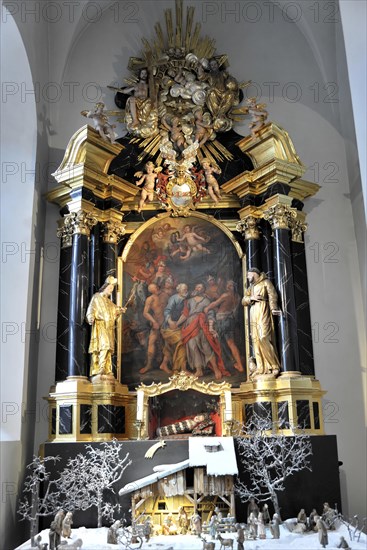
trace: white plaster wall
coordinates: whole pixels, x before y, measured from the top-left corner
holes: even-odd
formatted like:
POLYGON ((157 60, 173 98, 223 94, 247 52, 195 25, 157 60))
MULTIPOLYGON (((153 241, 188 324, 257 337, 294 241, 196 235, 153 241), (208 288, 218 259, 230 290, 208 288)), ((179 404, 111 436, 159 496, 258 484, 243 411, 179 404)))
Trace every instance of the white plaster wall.
POLYGON ((365 210, 367 210, 367 185, 366 140, 366 121, 367 117, 366 106, 367 85, 366 78, 367 73, 366 64, 365 53, 367 49, 367 34, 366 30, 367 12, 367 3, 359 0, 339 0, 342 25, 344 35, 346 55, 348 64, 348 71, 357 139, 360 168, 363 185, 363 194, 365 210))
POLYGON ((14 22, 10 17, 7 24, 2 26, 1 41, 1 58, 3 85, 3 100, 1 104, 1 140, 2 144, 1 159, 2 164, 1 213, 2 266, 1 273, 2 331, 1 361, 3 366, 2 370, 1 399, 4 407, 8 412, 6 419, 2 426, 2 440, 20 440, 21 422, 20 404, 23 400, 24 366, 27 362, 26 354, 27 350, 24 334, 27 315, 27 301, 32 253, 28 253, 32 247, 32 218, 34 194, 34 177, 37 141, 36 126, 36 113, 34 97, 30 97, 23 102, 19 89, 22 83, 30 89, 32 88, 32 78, 24 46, 14 22), (11 53, 7 44, 12 44, 11 53))
POLYGON ((32 89, 32 78, 26 51, 15 23, 2 7, 1 61, 3 88, 1 107, 1 164, 2 170, 1 193, 1 326, 1 381, 0 385, 1 397, 1 512, 0 527, 3 544, 7 545, 10 541, 6 533, 16 532, 15 504, 22 476, 22 462, 23 458, 22 441, 23 424, 22 420, 27 400, 29 361, 29 339, 25 335, 30 317, 29 290, 32 285, 32 276, 34 264, 33 243, 33 227, 34 187, 37 140, 37 125, 35 101, 33 95, 22 97, 21 88, 32 89))
POLYGON ((1 20, 1 75, 2 79, 1 124, 2 163, 1 212, 2 265, 1 272, 1 318, 2 324, 1 369, 2 410, 1 473, 1 547, 14 548, 25 536, 26 523, 20 523, 16 511, 16 502, 21 492, 25 466, 31 459, 34 448, 35 423, 40 422, 36 399, 37 390, 38 352, 41 327, 37 325, 38 313, 39 280, 42 273, 40 259, 44 236, 45 203, 43 197, 48 160, 48 107, 38 92, 39 86, 48 80, 48 28, 44 20, 22 12, 22 8, 32 9, 32 2, 12 2, 7 4, 9 11, 2 7, 1 20), (4 170, 7 161, 15 164, 14 173, 6 177, 4 170), (14 324, 14 332, 9 334, 9 322, 14 324))

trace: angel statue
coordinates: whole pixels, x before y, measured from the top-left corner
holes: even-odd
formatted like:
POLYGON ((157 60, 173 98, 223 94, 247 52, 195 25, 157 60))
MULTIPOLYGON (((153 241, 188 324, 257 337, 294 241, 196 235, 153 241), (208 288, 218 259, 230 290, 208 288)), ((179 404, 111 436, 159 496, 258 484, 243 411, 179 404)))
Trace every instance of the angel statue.
POLYGON ((221 174, 221 171, 219 167, 216 163, 212 162, 207 158, 204 158, 201 163, 202 168, 203 168, 207 185, 207 191, 210 197, 217 203, 221 197, 219 185, 216 178, 213 174, 221 174))
POLYGON ((251 130, 251 134, 253 138, 256 138, 256 134, 265 124, 269 113, 265 110, 266 104, 262 103, 256 104, 256 97, 251 97, 246 100, 248 107, 248 114, 251 116, 252 120, 249 125, 249 127, 251 130))
POLYGON ((103 140, 108 141, 108 140, 113 144, 117 136, 114 131, 115 125, 110 123, 108 119, 107 112, 105 112, 105 104, 102 102, 98 102, 95 106, 94 110, 90 111, 85 110, 81 111, 81 114, 86 117, 92 119, 94 126, 95 130, 97 130, 103 140))
POLYGON ((135 173, 134 175, 136 178, 140 178, 136 183, 137 186, 144 185, 141 191, 141 195, 138 208, 138 212, 140 212, 147 201, 152 202, 154 198, 155 185, 157 177, 157 175, 162 169, 160 166, 156 167, 153 162, 148 161, 145 166, 146 174, 140 171, 135 173))

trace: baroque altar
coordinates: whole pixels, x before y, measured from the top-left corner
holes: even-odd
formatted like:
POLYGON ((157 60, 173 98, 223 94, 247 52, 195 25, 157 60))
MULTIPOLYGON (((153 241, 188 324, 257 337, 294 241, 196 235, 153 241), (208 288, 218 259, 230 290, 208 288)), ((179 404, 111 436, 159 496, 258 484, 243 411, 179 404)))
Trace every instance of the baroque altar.
POLYGON ((154 39, 143 39, 143 50, 128 61, 129 74, 119 86, 107 86, 106 93, 113 94, 116 110, 107 110, 104 102, 80 113, 91 123, 76 130, 54 175, 57 185, 46 198, 59 207, 60 268, 55 383, 49 390, 49 436, 44 455, 58 454, 63 462, 90 442, 96 448, 117 438, 135 466, 127 470, 120 491, 125 513, 132 509, 133 521, 145 506, 162 527, 169 514, 178 514, 182 506, 207 515, 219 502, 225 512, 241 519, 241 506, 236 508, 233 476, 247 477, 246 465, 238 463, 238 436, 255 415, 271 421, 273 432, 292 437, 294 428, 312 437, 313 473, 304 473, 285 490, 281 506, 290 516, 306 497, 313 507, 324 491, 340 503, 336 440, 325 435, 322 408, 323 389, 316 377, 313 354, 304 236, 308 223, 303 209, 306 201, 317 193, 319 186, 303 179, 305 168, 286 130, 272 120, 260 98, 247 97, 248 79, 241 81, 231 74, 228 56, 216 50, 213 39, 201 36, 201 24, 194 24, 194 8, 188 6, 185 17, 182 2, 176 1, 176 13, 165 11, 165 29, 157 22, 154 39), (191 462, 201 441, 208 441, 204 455, 226 448, 233 464, 219 475, 208 462, 191 462), (156 482, 151 483, 152 470, 161 466, 163 460, 169 463, 170 473, 159 471, 156 482), (248 136, 236 133, 236 123, 250 118, 248 136), (118 137, 113 117, 125 125, 126 135, 118 137))
POLYGON ((154 439, 159 428, 202 414, 209 414, 215 435, 231 436, 235 423, 242 424, 255 412, 269 415, 284 434, 293 424, 314 435, 324 435, 321 399, 324 392, 315 376, 303 233, 308 229, 303 204, 318 191, 318 186, 301 178, 305 169, 286 130, 268 119, 268 113, 257 98, 245 98, 249 80, 241 82, 230 73, 228 56, 216 52, 214 40, 201 36, 200 24, 194 25, 194 8, 188 7, 185 18, 181 2, 176 3, 176 17, 167 9, 165 31, 157 22, 155 39, 144 39, 142 52, 128 61, 129 75, 122 86, 109 86, 115 95, 116 111, 106 111, 103 103, 98 103, 94 110, 81 112, 94 124, 81 127, 71 138, 60 166, 54 174, 58 184, 46 197, 60 208, 60 278, 55 383, 48 397, 50 411, 49 442, 65 442, 154 439), (112 289, 106 298, 119 309, 109 327, 112 343, 102 349, 95 326, 99 314, 87 315, 88 306, 109 280, 112 289), (236 122, 250 115, 250 135, 242 136, 235 132, 236 122), (115 116, 126 125, 127 134, 118 140, 110 117, 115 116), (93 353, 97 370, 90 370, 93 353))

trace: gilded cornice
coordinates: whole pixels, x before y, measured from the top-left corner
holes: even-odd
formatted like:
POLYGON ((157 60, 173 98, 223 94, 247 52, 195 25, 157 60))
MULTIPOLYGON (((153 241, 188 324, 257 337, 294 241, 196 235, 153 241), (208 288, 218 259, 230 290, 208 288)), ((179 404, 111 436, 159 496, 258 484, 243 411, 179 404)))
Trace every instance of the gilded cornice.
POLYGON ((290 189, 289 196, 302 201, 316 194, 320 187, 316 184, 300 179, 305 171, 305 167, 301 161, 288 134, 285 130, 273 123, 269 123, 257 132, 257 137, 248 136, 239 141, 237 145, 241 151, 250 157, 255 169, 243 173, 230 180, 221 186, 224 192, 235 193, 238 197, 242 198, 248 195, 253 195, 257 196, 263 194, 272 184, 279 183, 288 185, 290 189))
POLYGON ((95 197, 102 200, 113 199, 122 203, 128 201, 132 202, 139 190, 136 186, 121 178, 107 173, 111 162, 125 147, 117 143, 111 143, 100 138, 98 132, 89 126, 84 126, 73 135, 67 147, 62 163, 53 175, 59 184, 56 188, 47 193, 46 197, 48 201, 58 204, 62 208, 68 206, 77 190, 83 188, 91 191, 95 197))
POLYGON ((288 133, 282 128, 273 122, 270 122, 257 132, 257 138, 255 139, 251 136, 246 136, 236 144, 241 150, 251 158, 255 169, 268 163, 276 159, 285 161, 293 165, 298 166, 299 171, 299 175, 303 174, 306 168, 301 161, 290 138, 288 133))

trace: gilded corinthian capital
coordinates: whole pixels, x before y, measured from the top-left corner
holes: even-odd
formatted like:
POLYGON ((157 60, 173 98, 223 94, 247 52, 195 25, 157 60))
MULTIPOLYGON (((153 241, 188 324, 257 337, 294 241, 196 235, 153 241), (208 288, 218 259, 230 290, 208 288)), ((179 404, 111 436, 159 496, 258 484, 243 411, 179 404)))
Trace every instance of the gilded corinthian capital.
POLYGON ((69 214, 64 217, 64 223, 63 227, 70 237, 71 239, 73 234, 81 234, 89 236, 91 230, 98 220, 93 214, 81 210, 77 212, 73 212, 69 214))
POLYGON ((122 236, 126 233, 125 225, 120 222, 108 221, 103 224, 103 241, 110 243, 117 243, 122 236))
POLYGON ((305 223, 299 220, 296 219, 291 223, 292 241, 302 243, 303 241, 303 233, 307 230, 308 226, 307 223, 305 223))
POLYGON ((241 220, 236 226, 236 230, 242 234, 246 240, 251 239, 260 239, 260 231, 257 225, 258 221, 256 217, 250 215, 241 220))
POLYGON ((294 222, 295 218, 297 218, 297 211, 296 209, 284 204, 276 204, 265 210, 263 215, 265 220, 269 221, 270 224, 273 230, 276 229, 291 229, 294 222))
POLYGON ((60 224, 57 230, 57 237, 61 239, 61 248, 67 248, 72 246, 72 237, 73 233, 72 226, 70 222, 69 216, 65 216, 59 223, 60 224))

